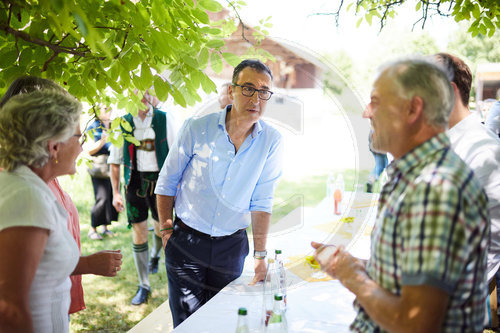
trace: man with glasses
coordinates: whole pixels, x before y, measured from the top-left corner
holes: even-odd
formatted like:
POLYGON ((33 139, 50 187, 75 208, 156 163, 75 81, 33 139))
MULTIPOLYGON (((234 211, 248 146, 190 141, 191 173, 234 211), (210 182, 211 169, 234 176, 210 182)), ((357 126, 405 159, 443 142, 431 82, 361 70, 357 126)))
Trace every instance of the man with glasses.
POLYGON ((266 243, 271 213, 274 189, 281 174, 282 138, 279 132, 260 119, 272 94, 272 74, 269 68, 258 60, 244 60, 234 69, 232 83, 228 88, 233 104, 225 107, 222 111, 187 120, 180 132, 178 140, 171 149, 160 173, 156 189, 160 226, 165 252, 169 291, 169 301, 175 327, 177 326, 230 282, 241 275, 245 259, 249 250, 246 229, 251 223, 253 231, 255 274, 252 284, 264 280, 266 271, 266 243), (175 219, 173 214, 175 198, 175 219))

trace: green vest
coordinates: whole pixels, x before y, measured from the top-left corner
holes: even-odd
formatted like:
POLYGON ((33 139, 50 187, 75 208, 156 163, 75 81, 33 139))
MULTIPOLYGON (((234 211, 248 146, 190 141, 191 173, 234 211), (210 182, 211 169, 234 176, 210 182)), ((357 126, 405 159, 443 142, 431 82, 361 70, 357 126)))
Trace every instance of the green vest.
MULTIPOLYGON (((151 126, 155 133, 155 151, 159 170, 161 170, 169 150, 166 133, 166 128, 167 124, 166 113, 157 109, 153 109, 153 117, 151 126)), ((125 185, 128 186, 132 170, 137 168, 136 155, 136 146, 132 143, 125 140, 123 146, 124 168, 124 173, 125 185)), ((135 128, 133 117, 130 113, 122 117, 128 122, 132 128, 131 132, 126 131, 122 126, 122 132, 127 134, 132 135, 135 128)))

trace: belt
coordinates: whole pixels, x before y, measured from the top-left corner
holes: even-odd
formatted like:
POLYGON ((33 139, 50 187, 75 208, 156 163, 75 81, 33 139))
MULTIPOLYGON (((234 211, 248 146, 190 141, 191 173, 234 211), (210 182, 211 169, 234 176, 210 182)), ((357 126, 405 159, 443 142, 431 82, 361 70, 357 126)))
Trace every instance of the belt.
POLYGON ((155 143, 154 139, 145 139, 140 141, 140 146, 137 147, 137 149, 147 151, 154 151, 155 149, 155 143))
POLYGON ((218 240, 230 237, 241 232, 247 230, 245 229, 241 229, 232 234, 223 236, 212 236, 208 234, 199 231, 185 224, 180 218, 176 217, 175 220, 175 226, 179 226, 182 229, 198 236, 215 240, 218 240))

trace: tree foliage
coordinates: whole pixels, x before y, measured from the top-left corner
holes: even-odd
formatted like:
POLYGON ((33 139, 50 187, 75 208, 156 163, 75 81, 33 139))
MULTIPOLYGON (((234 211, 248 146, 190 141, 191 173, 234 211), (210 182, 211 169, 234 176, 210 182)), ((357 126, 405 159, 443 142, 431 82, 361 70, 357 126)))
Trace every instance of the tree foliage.
MULTIPOLYGON (((500 4, 498 0, 412 0, 415 4, 415 10, 422 15, 413 25, 421 24, 423 29, 428 18, 433 15, 448 16, 453 17, 456 22, 465 21, 469 22, 469 28, 468 32, 474 37, 480 34, 484 36, 492 37, 497 29, 500 29, 500 4)), ((325 13, 336 16, 337 25, 342 8, 346 6, 347 10, 354 10, 360 17, 357 23, 359 25, 364 21, 371 25, 374 19, 380 23, 380 29, 382 30, 388 19, 394 17, 399 6, 411 0, 356 0, 345 3, 345 0, 341 0, 337 11, 333 13, 325 13)))
POLYGON ((480 34, 473 38, 466 31, 466 29, 461 29, 454 33, 448 45, 450 51, 468 59, 472 65, 474 70, 477 64, 481 63, 496 62, 500 62, 500 34, 498 33, 490 38, 480 34))
POLYGON ((126 111, 135 113, 142 97, 134 94, 135 89, 141 92, 152 87, 151 91, 161 100, 165 100, 170 96, 181 106, 191 105, 201 100, 197 92, 200 88, 207 93, 215 91, 217 86, 202 72, 209 64, 215 72, 221 72, 223 60, 235 66, 239 61, 239 57, 223 51, 224 38, 236 30, 238 22, 234 20, 211 22, 207 12, 219 12, 223 7, 215 0, 56 0, 1 0, 0 5, 0 93, 2 93, 14 78, 27 74, 49 78, 59 83, 79 99, 93 105, 100 102, 115 103, 126 111))

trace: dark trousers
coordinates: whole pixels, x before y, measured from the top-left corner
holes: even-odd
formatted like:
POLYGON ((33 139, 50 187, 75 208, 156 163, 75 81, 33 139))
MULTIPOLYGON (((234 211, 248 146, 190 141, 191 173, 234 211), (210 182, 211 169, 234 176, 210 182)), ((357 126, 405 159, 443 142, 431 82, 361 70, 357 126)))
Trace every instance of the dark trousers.
POLYGON ((118 213, 115 209, 112 204, 112 190, 111 183, 109 178, 99 178, 91 177, 94 192, 95 202, 91 210, 91 226, 95 228, 101 225, 107 225, 111 224, 111 221, 118 221, 118 213))
POLYGON ((150 209, 152 218, 156 221, 158 221, 158 216, 156 202, 156 196, 154 192, 159 172, 141 172, 134 170, 132 170, 129 183, 126 189, 126 194, 127 216, 129 225, 135 223, 144 222, 148 217, 148 212, 150 209))
POLYGON ((172 235, 165 248, 165 253, 169 292, 169 303, 175 328, 210 299, 229 283, 240 276, 242 272, 245 258, 249 250, 246 230, 241 230, 232 235, 223 237, 210 237, 182 227, 176 221, 172 235))

